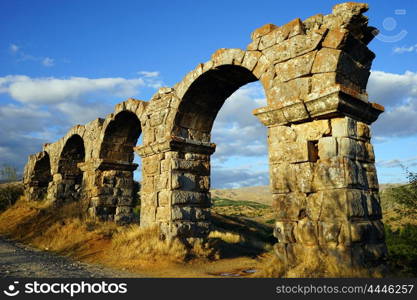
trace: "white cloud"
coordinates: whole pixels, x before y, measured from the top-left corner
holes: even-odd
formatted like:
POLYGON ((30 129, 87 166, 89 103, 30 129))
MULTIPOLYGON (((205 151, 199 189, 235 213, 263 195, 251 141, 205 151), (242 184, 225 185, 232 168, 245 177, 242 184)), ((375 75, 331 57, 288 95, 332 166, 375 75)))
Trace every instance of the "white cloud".
POLYGON ((212 188, 236 188, 249 186, 268 185, 269 183, 269 172, 266 170, 256 170, 238 167, 234 168, 214 168, 212 176, 212 188))
POLYGON ((148 78, 151 77, 159 77, 160 73, 157 71, 139 71, 138 74, 148 78))
POLYGON ((217 149, 212 158, 222 161, 233 156, 266 156, 267 152, 266 140, 267 128, 251 113, 255 108, 264 107, 266 103, 263 88, 259 83, 252 83, 241 88, 228 98, 219 113, 214 123, 212 134, 212 141, 217 144, 217 149))
POLYGON ((377 137, 404 136, 417 135, 417 73, 408 71, 403 74, 397 74, 378 71, 372 71, 368 84, 368 92, 370 100, 381 104, 385 106, 386 110, 372 126, 374 135, 377 137))
POLYGON ((81 77, 73 77, 62 79, 52 77, 48 78, 31 78, 27 76, 17 75, 11 75, 4 77, 0 77, 0 93, 8 93, 14 99, 22 103, 43 104, 48 104, 59 103, 65 101, 79 99, 93 93, 104 93, 119 97, 128 97, 137 94, 139 87, 147 86, 145 82, 142 78, 124 79, 126 78, 103 78, 93 79, 81 77))
POLYGON ((212 186, 216 188, 236 188, 244 186, 263 185, 268 184, 268 174, 267 167, 268 163, 267 150, 267 129, 252 113, 253 110, 266 105, 266 101, 263 88, 259 83, 252 83, 241 88, 228 98, 219 112, 213 126, 212 135, 212 141, 217 144, 216 151, 212 157, 213 172, 212 173, 212 186), (251 165, 246 164, 249 161, 253 161, 251 165))
POLYGON ((101 78, 93 79, 80 77, 60 78, 33 78, 23 75, 8 75, 0 78, 0 165, 6 163, 22 169, 29 154, 40 151, 43 143, 54 142, 65 134, 74 124, 84 124, 99 117, 104 117, 113 110, 113 105, 129 97, 136 97, 140 92, 140 88, 152 87, 156 81, 138 77, 129 79, 119 77, 115 78, 101 78))
POLYGON ((9 48, 10 51, 14 53, 18 52, 20 47, 19 46, 15 44, 11 44, 9 48))
POLYGON ((47 67, 55 66, 54 65, 54 59, 47 57, 46 57, 42 60, 42 64, 47 67))
POLYGON ((402 54, 408 52, 412 52, 417 50, 417 44, 407 47, 406 46, 396 47, 393 49, 393 52, 397 54, 402 54))

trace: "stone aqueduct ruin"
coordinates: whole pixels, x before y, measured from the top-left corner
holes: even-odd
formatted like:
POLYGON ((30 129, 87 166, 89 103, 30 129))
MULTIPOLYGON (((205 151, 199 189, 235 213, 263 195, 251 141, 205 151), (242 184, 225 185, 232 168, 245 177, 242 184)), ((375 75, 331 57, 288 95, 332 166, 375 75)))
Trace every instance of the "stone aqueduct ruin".
POLYGON ((247 50, 235 49, 218 49, 208 62, 200 64, 172 88, 161 88, 148 102, 130 99, 115 106, 115 110, 104 119, 99 118, 85 125, 76 125, 62 138, 54 143, 44 145, 43 151, 30 156, 25 169, 24 180, 26 195, 29 200, 47 199, 58 204, 77 200, 84 201, 91 217, 125 223, 132 222, 133 172, 138 166, 133 163, 134 151, 142 158, 141 214, 140 225, 144 227, 158 225, 165 236, 183 238, 206 237, 210 229, 210 156, 217 146, 210 141, 212 125, 225 100, 241 86, 257 80, 262 83, 267 99, 267 106, 256 109, 253 113, 268 129, 270 184, 273 194, 273 207, 276 217, 274 234, 278 241, 274 248, 278 257, 290 264, 307 249, 317 249, 337 256, 352 265, 365 262, 378 264, 384 259, 386 251, 378 192, 378 184, 369 126, 383 110, 382 106, 368 101, 366 87, 374 54, 366 47, 376 33, 362 13, 368 9, 366 4, 344 3, 335 6, 329 16, 319 14, 302 21, 298 18, 280 27, 269 23, 255 30, 247 50), (135 148, 140 133, 144 144, 135 148))

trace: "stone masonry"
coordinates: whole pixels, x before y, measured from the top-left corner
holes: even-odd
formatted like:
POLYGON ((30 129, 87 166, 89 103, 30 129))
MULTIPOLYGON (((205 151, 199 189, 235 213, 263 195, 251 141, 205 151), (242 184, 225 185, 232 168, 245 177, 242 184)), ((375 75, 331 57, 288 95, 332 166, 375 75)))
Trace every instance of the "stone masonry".
POLYGON ((85 125, 76 125, 58 142, 44 145, 42 152, 30 156, 25 169, 24 181, 27 198, 31 200, 47 199, 58 204, 75 200, 84 201, 90 215, 99 219, 127 223, 132 222, 133 172, 137 167, 133 162, 134 151, 142 157, 141 210, 140 223, 143 227, 158 225, 167 238, 205 238, 210 230, 210 157, 217 146, 210 141, 212 125, 225 100, 241 86, 259 79, 265 90, 268 105, 257 109, 253 112, 268 129, 270 184, 273 194, 273 208, 276 218, 274 234, 278 241, 275 246, 276 255, 289 265, 294 264, 297 257, 308 249, 324 252, 338 257, 352 265, 379 265, 386 254, 374 154, 372 146, 369 126, 383 110, 382 106, 368 101, 366 87, 374 54, 366 47, 376 33, 363 14, 368 8, 366 4, 348 2, 336 5, 330 15, 318 14, 303 21, 298 18, 282 26, 267 24, 253 31, 248 49, 218 49, 208 62, 200 64, 172 88, 162 87, 148 102, 130 99, 115 106, 115 111, 104 119, 97 119, 85 125), (143 140, 142 146, 134 147, 141 133, 143 140))

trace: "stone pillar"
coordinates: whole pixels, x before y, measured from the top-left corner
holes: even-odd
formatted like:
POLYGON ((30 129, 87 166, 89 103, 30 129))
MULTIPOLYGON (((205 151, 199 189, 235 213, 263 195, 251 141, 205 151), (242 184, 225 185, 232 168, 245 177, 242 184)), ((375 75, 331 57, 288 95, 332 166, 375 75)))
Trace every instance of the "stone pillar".
POLYGON ((158 145, 138 147, 134 150, 142 157, 142 170, 141 205, 141 213, 140 224, 144 227, 158 225, 166 238, 178 237, 189 238, 199 238, 207 236, 209 230, 210 184, 209 180, 210 170, 210 155, 214 152, 215 144, 207 143, 192 143, 183 139, 176 138, 170 141, 163 142, 158 145))
POLYGON ((114 221, 120 224, 128 224, 134 222, 133 206, 135 205, 134 200, 134 188, 133 171, 137 168, 137 164, 130 163, 112 162, 100 159, 87 163, 79 164, 85 175, 85 186, 84 190, 85 196, 89 201, 89 207, 88 209, 89 215, 102 221, 114 221))
POLYGON ((334 255, 351 266, 378 265, 382 262, 386 254, 386 250, 379 198, 374 152, 370 140, 370 129, 368 124, 375 120, 381 111, 377 105, 365 102, 343 92, 339 91, 307 102, 297 108, 293 105, 276 108, 270 106, 256 110, 255 114, 268 128, 270 179, 273 196, 273 207, 276 218, 274 235, 279 240, 275 247, 276 255, 289 266, 299 263, 296 259, 306 253, 318 253, 334 255), (315 119, 306 114, 306 107, 310 107, 310 112, 315 111, 315 119), (349 106, 349 110, 340 109, 349 106), (314 252, 306 252, 307 248, 314 252))
POLYGON ((47 197, 48 201, 55 202, 55 204, 59 205, 64 203, 68 203, 79 200, 83 198, 83 183, 76 183, 77 180, 71 176, 66 176, 65 178, 59 173, 55 173, 57 174, 53 174, 51 183, 49 182, 47 193, 47 197))

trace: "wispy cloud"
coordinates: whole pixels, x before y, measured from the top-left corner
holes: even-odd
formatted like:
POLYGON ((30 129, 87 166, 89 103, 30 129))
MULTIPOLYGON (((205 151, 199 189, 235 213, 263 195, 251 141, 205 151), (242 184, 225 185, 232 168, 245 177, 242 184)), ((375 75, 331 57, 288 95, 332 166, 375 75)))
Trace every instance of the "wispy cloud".
POLYGON ((400 167, 401 168, 406 168, 410 167, 417 166, 417 156, 413 156, 415 157, 412 157, 404 159, 399 159, 385 160, 377 161, 376 164, 378 167, 391 168, 396 168, 400 167))
POLYGON ((54 59, 47 57, 46 57, 42 60, 42 64, 47 67, 51 67, 54 66, 55 62, 54 63, 54 59))
POLYGON ((411 52, 417 51, 417 44, 410 46, 406 47, 408 46, 395 47, 393 50, 393 52, 397 54, 401 54, 411 52))
POLYGON ((10 51, 14 53, 18 52, 20 47, 15 44, 10 44, 9 49, 10 51))
POLYGON ((17 61, 21 62, 28 61, 33 61, 38 62, 42 65, 46 67, 51 67, 55 65, 55 61, 53 58, 41 56, 34 56, 30 54, 25 53, 21 48, 21 47, 16 44, 10 44, 9 49, 14 55, 17 55, 17 61))
POLYGON ((151 77, 159 77, 160 73, 157 71, 141 71, 137 72, 138 74, 148 78, 151 77))

